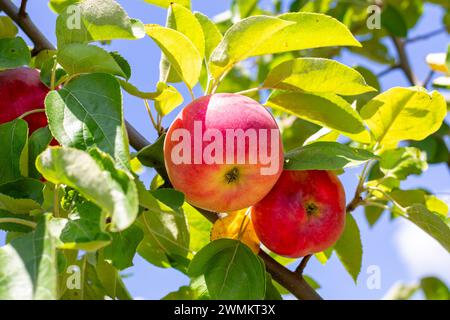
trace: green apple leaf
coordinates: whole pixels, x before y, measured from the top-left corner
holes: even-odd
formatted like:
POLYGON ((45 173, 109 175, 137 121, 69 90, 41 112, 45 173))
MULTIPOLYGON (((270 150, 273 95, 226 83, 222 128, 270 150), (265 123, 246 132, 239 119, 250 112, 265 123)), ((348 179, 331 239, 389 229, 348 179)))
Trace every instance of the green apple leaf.
POLYGON ((294 91, 305 91, 319 93, 333 93, 341 95, 356 95, 376 90, 367 84, 362 76, 354 69, 346 66, 336 61, 322 58, 296 58, 298 59, 289 60, 281 63, 271 70, 263 84, 263 87, 270 88, 294 91))
POLYGON ((340 260, 343 264, 346 269, 356 283, 359 274, 361 270, 363 252, 360 233, 358 226, 355 220, 349 212, 346 217, 346 225, 344 231, 339 240, 335 244, 334 248, 340 260))
POLYGON ((127 172, 115 167, 112 159, 106 153, 101 153, 96 149, 91 149, 91 154, 77 149, 69 148, 54 147, 46 150, 37 158, 36 163, 37 168, 46 179, 55 184, 64 184, 78 191, 81 195, 101 208, 111 217, 111 230, 117 232, 125 229, 132 224, 136 217, 138 212, 138 199, 136 187, 134 181, 127 172))
POLYGON ((367 103, 360 111, 361 116, 369 127, 376 140, 382 147, 389 148, 395 148, 400 140, 422 140, 434 132, 438 130, 446 114, 447 107, 444 97, 439 93, 435 91, 428 93, 422 88, 416 87, 406 88, 394 87, 380 94, 367 103))
POLYGON ((219 299, 260 300, 265 298, 266 282, 265 268, 264 264, 247 246, 236 240, 226 239, 220 239, 212 242, 205 247, 195 255, 189 267, 188 272, 189 276, 194 277, 204 275, 208 291, 212 299, 219 299))
POLYGON ((195 12, 194 15, 197 19, 200 24, 203 31, 205 46, 205 59, 208 60, 214 50, 222 40, 223 36, 218 28, 214 22, 210 20, 207 16, 199 12, 195 12))
POLYGON ((439 279, 435 277, 426 277, 421 279, 421 287, 424 293, 427 300, 450 300, 450 291, 446 284, 444 282, 439 279))
POLYGON ((11 18, 7 16, 0 16, 0 39, 9 38, 13 38, 17 35, 18 31, 18 29, 11 18))
POLYGON ((117 39, 139 39, 145 36, 143 25, 140 21, 130 18, 122 7, 115 0, 84 0, 61 12, 56 21, 56 35, 59 49, 70 43, 86 43, 96 41, 103 41, 117 39))
POLYGON ((191 4, 191 0, 143 0, 146 2, 150 4, 164 8, 169 8, 172 3, 176 3, 181 5, 187 8, 190 8, 191 4))
POLYGON ((109 297, 115 300, 133 300, 133 298, 127 289, 123 281, 121 276, 116 268, 110 263, 104 260, 100 253, 100 257, 97 261, 96 268, 97 275, 100 282, 109 297))
POLYGON ((0 124, 0 141, 2 145, 10 147, 4 149, 0 154, 0 184, 16 180, 20 178, 23 174, 22 163, 22 155, 26 154, 27 150, 28 128, 27 122, 20 119, 5 123, 0 124))
POLYGON ((412 147, 402 147, 395 149, 387 150, 380 154, 380 158, 379 164, 381 172, 383 172, 386 177, 391 177, 400 180, 405 180, 409 175, 414 174, 418 175, 427 170, 428 166, 425 153, 419 149, 412 147))
POLYGON ((421 287, 417 284, 406 284, 399 282, 398 282, 393 285, 383 297, 383 300, 407 300, 411 298, 420 288, 421 287))
POLYGON ((339 132, 356 141, 366 143, 370 142, 370 135, 364 126, 363 122, 359 114, 352 108, 350 104, 340 97, 333 94, 316 94, 296 92, 276 91, 270 95, 266 105, 275 109, 292 114, 300 118, 339 132))
POLYGON ((403 38, 407 37, 408 27, 404 19, 402 14, 398 11, 396 7, 389 4, 385 5, 387 6, 383 6, 383 10, 380 18, 382 26, 391 34, 395 36, 403 38))
POLYGON ((111 237, 104 231, 104 222, 105 218, 102 212, 101 208, 90 202, 77 203, 67 218, 53 218, 50 222, 50 229, 53 236, 57 239, 57 247, 60 249, 65 249, 91 251, 96 251, 101 248, 107 246, 111 241, 111 237))
POLYGON ((54 240, 51 236, 48 229, 48 217, 45 217, 38 225, 36 230, 14 239, 8 244, 0 248, 0 300, 29 300, 33 299, 38 300, 53 300, 57 299, 57 274, 56 251, 54 240))
POLYGON ((435 239, 450 253, 450 228, 448 222, 444 221, 443 217, 435 213, 430 211, 422 204, 414 204, 406 209, 406 218, 415 224, 435 239))
POLYGON ((58 51, 57 58, 58 63, 62 66, 67 73, 71 75, 83 73, 107 73, 120 76, 126 78, 127 76, 113 57, 105 50, 96 46, 79 43, 74 43, 72 44, 68 44, 58 51))
POLYGON ((0 69, 10 69, 30 64, 31 56, 30 50, 25 42, 22 38, 19 37, 15 38, 8 38, 0 39, 0 69))
POLYGON ((293 23, 288 21, 268 16, 253 16, 242 20, 233 25, 225 34, 222 40, 217 46, 210 56, 209 70, 214 79, 219 79, 223 74, 228 72, 236 63, 251 56, 255 48, 266 42, 278 31, 293 23))
POLYGON ((35 161, 38 155, 45 150, 52 140, 53 138, 49 129, 47 125, 46 127, 40 128, 33 132, 33 134, 29 137, 28 148, 28 176, 32 178, 38 179, 42 178, 40 174, 37 170, 35 166, 35 161))
POLYGON ((157 82, 157 96, 153 99, 155 104, 155 108, 159 114, 163 117, 173 111, 174 109, 182 104, 184 99, 177 89, 162 82, 157 82))
POLYGON ((129 152, 126 132, 124 126, 122 103, 122 97, 119 84, 112 75, 104 74, 86 74, 74 79, 60 90, 50 92, 47 96, 45 101, 46 111, 49 122, 49 127, 53 135, 62 146, 86 150, 92 147, 96 147, 114 157, 122 168, 129 168, 129 152))
MULTIPOLYGON (((375 225, 375 224, 379 219, 385 210, 386 209, 376 206, 365 205, 364 210, 367 221, 371 227, 375 225)), ((377 202, 382 205, 386 205, 386 204, 385 200, 384 202, 377 202)))
POLYGON ((55 13, 59 13, 65 9, 70 5, 80 2, 82 0, 50 0, 49 2, 49 6, 55 13))
POLYGON ((136 253, 137 248, 139 244, 142 240, 144 236, 143 231, 136 225, 134 224, 125 230, 118 232, 112 234, 112 243, 104 249, 104 255, 106 259, 111 260, 112 265, 118 270, 122 270, 127 268, 133 266, 133 259, 136 253))
POLYGON ((27 214, 34 210, 40 210, 44 200, 43 193, 44 184, 39 181, 29 178, 23 178, 0 185, 0 208, 14 214, 27 214))
POLYGON ((138 253, 149 262, 159 267, 165 268, 170 267, 175 267, 174 263, 178 260, 186 259, 189 251, 189 232, 186 218, 183 213, 182 209, 174 209, 173 203, 165 203, 155 197, 140 184, 138 184, 140 204, 144 209, 144 211, 137 220, 137 224, 144 233, 144 237, 138 247, 138 253))
POLYGON ((270 273, 266 272, 266 288, 264 300, 283 300, 283 299, 280 292, 278 290, 276 286, 275 286, 271 276, 270 273))
POLYGON ((183 209, 187 219, 190 233, 190 250, 195 253, 199 251, 210 242, 210 236, 212 225, 212 223, 207 219, 195 208, 186 202, 183 204, 183 209))
POLYGON ((192 89, 199 80, 202 64, 202 57, 198 50, 189 38, 179 31, 172 29, 150 24, 145 26, 145 31, 156 43, 161 49, 174 69, 185 83, 186 83, 188 87, 192 89))
POLYGON ((285 156, 285 163, 284 168, 288 170, 337 170, 348 167, 360 165, 370 160, 375 158, 375 155, 366 150, 353 148, 336 142, 317 142, 294 149, 288 152, 285 156))

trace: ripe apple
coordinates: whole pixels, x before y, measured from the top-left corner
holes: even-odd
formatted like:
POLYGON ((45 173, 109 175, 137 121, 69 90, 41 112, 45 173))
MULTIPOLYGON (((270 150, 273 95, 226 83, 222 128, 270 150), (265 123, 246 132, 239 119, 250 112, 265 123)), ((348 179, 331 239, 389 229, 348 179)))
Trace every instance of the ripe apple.
POLYGON ((297 171, 285 170, 282 174, 274 187, 266 197, 253 206, 251 213, 255 230, 262 243, 268 248, 279 255, 296 258, 322 251, 333 245, 338 239, 343 231, 345 223, 345 193, 342 185, 336 175, 332 172, 319 170, 297 171))
POLYGON ((271 114, 257 102, 250 98, 235 94, 214 94, 197 99, 186 106, 172 123, 165 138, 164 151, 165 164, 169 178, 174 188, 184 193, 188 202, 197 207, 217 212, 229 212, 249 207, 263 198, 275 184, 281 174, 283 165, 283 150, 278 126, 271 114))
MULTIPOLYGON (((44 109, 44 100, 49 90, 40 80, 40 76, 39 71, 25 67, 15 69, 11 69, 0 72, 0 123, 9 122, 19 117, 25 113, 37 109, 44 109)), ((47 119, 44 112, 38 112, 27 116, 23 119, 28 122, 30 135, 37 129, 47 125, 47 119)))

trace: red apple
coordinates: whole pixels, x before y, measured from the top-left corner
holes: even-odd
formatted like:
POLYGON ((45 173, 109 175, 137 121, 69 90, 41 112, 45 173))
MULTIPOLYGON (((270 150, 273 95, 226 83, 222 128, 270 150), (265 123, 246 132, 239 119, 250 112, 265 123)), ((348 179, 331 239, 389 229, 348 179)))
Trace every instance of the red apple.
MULTIPOLYGON (((43 109, 45 97, 49 90, 40 80, 40 75, 38 70, 23 67, 22 68, 12 69, 0 72, 0 123, 9 122, 19 117, 25 113, 37 109, 43 109)), ((27 116, 23 119, 28 122, 30 135, 37 129, 47 125, 47 119, 44 112, 39 112, 27 116)))
POLYGON ((272 115, 256 101, 247 97, 235 94, 216 94, 202 97, 192 102, 181 111, 168 130, 164 147, 165 165, 171 182, 174 188, 184 193, 188 202, 198 207, 217 212, 229 212, 249 207, 263 198, 277 181, 282 171, 283 163, 283 150, 278 127, 272 115))
POLYGON ((342 185, 334 173, 320 170, 296 171, 285 170, 270 193, 262 200, 253 206, 251 214, 255 230, 262 243, 272 251, 280 255, 295 258, 323 251, 334 244, 343 232, 345 221, 345 193, 342 185))

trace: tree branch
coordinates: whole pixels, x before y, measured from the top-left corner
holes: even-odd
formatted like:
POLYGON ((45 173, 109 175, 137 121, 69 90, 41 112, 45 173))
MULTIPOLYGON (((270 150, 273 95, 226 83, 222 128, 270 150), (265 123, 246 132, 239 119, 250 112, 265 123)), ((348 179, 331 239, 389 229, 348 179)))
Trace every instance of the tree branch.
POLYGON ((407 39, 405 40, 405 44, 409 44, 418 41, 425 40, 437 35, 446 31, 446 30, 445 26, 444 28, 438 29, 422 35, 417 36, 413 38, 407 39))
POLYGON ((303 275, 304 269, 305 269, 308 262, 312 256, 311 254, 304 257, 303 258, 298 266, 295 271, 301 278, 303 275))
MULTIPOLYGON (((2 10, 21 28, 34 44, 34 48, 32 52, 33 56, 37 54, 41 51, 46 49, 53 50, 56 48, 52 44, 39 29, 35 25, 27 14, 21 14, 20 8, 17 8, 13 2, 9 0, 0 0, 0 10, 2 10)), ((23 1, 21 6, 22 10, 26 10, 26 1, 23 1)))
POLYGON ((409 60, 406 53, 404 45, 404 42, 400 39, 394 36, 390 36, 398 53, 399 65, 402 70, 410 83, 413 86, 418 85, 418 82, 410 66, 409 60))
POLYGON ((18 13, 20 17, 25 17, 27 15, 26 8, 27 4, 27 0, 22 0, 21 3, 20 10, 19 8, 19 13, 18 13))

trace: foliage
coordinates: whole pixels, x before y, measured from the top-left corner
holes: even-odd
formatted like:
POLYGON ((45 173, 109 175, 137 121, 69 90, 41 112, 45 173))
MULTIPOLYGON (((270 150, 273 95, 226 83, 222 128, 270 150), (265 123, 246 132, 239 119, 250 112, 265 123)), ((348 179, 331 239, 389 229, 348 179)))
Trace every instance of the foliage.
MULTIPOLYGON (((5 147, 0 156, 0 228, 15 238, 0 249, 0 299, 130 299, 119 272, 131 266, 137 254, 153 265, 163 268, 174 268, 192 278, 189 285, 167 295, 164 299, 280 299, 286 293, 265 270, 264 261, 236 237, 210 241, 211 224, 200 211, 185 202, 184 195, 172 189, 163 165, 164 117, 193 96, 193 88, 202 86, 205 94, 234 90, 257 99, 272 111, 280 125, 286 153, 285 168, 291 170, 333 170, 341 172, 349 167, 363 166, 355 197, 349 205, 345 232, 335 246, 315 256, 324 264, 335 253, 356 283, 361 269, 364 243, 352 211, 363 205, 369 225, 373 225, 385 211, 417 225, 450 252, 450 231, 447 205, 425 190, 403 190, 400 183, 412 175, 421 175, 431 164, 450 162, 447 140, 450 134, 446 118, 448 102, 439 91, 428 91, 429 82, 419 83, 412 79, 403 59, 404 40, 420 19, 424 8, 421 1, 387 1, 382 11, 382 29, 367 28, 367 1, 278 1, 271 11, 263 10, 257 1, 233 1, 228 15, 220 21, 190 10, 190 1, 145 0, 149 4, 167 9, 167 25, 145 24, 130 17, 116 0, 50 0, 49 6, 57 15, 55 32, 58 46, 57 50, 30 51, 10 17, 0 16, 0 70, 27 65, 40 69, 42 79, 51 89, 45 100, 45 111, 50 125, 28 136, 27 122, 20 118, 0 124, 0 140, 5 147), (144 92, 129 82, 132 72, 138 72, 118 52, 109 52, 97 42, 124 41, 153 41, 162 50, 159 81, 144 92), (132 155, 124 115, 123 94, 129 94, 144 100, 153 125, 160 139, 132 155), (377 75, 364 66, 347 66, 335 60, 344 51, 359 55, 392 69, 400 67, 411 82, 411 87, 397 87, 381 92, 377 75), (149 190, 133 171, 132 160, 154 169, 156 174, 149 190), (81 273, 81 287, 71 289, 64 285, 71 281, 68 267, 81 273), (386 45, 387 40, 401 41, 397 58, 386 45), (79 13, 80 28, 68 28, 74 9, 79 13), (191 96, 185 98, 178 90, 177 82, 184 82, 191 96), (60 144, 56 147, 48 147, 53 137, 60 144), (291 12, 281 12, 287 6, 291 12)), ((419 284, 401 286, 390 293, 390 298, 408 298, 420 288, 427 299, 449 299, 448 288, 438 278, 423 278, 419 284)), ((435 88, 450 88, 450 51, 426 57, 430 68, 441 75, 431 82, 435 88)), ((450 31, 450 9, 445 2, 436 1, 447 11, 442 24, 450 31)), ((306 281, 315 288, 320 287, 314 280, 305 276, 306 281)))

